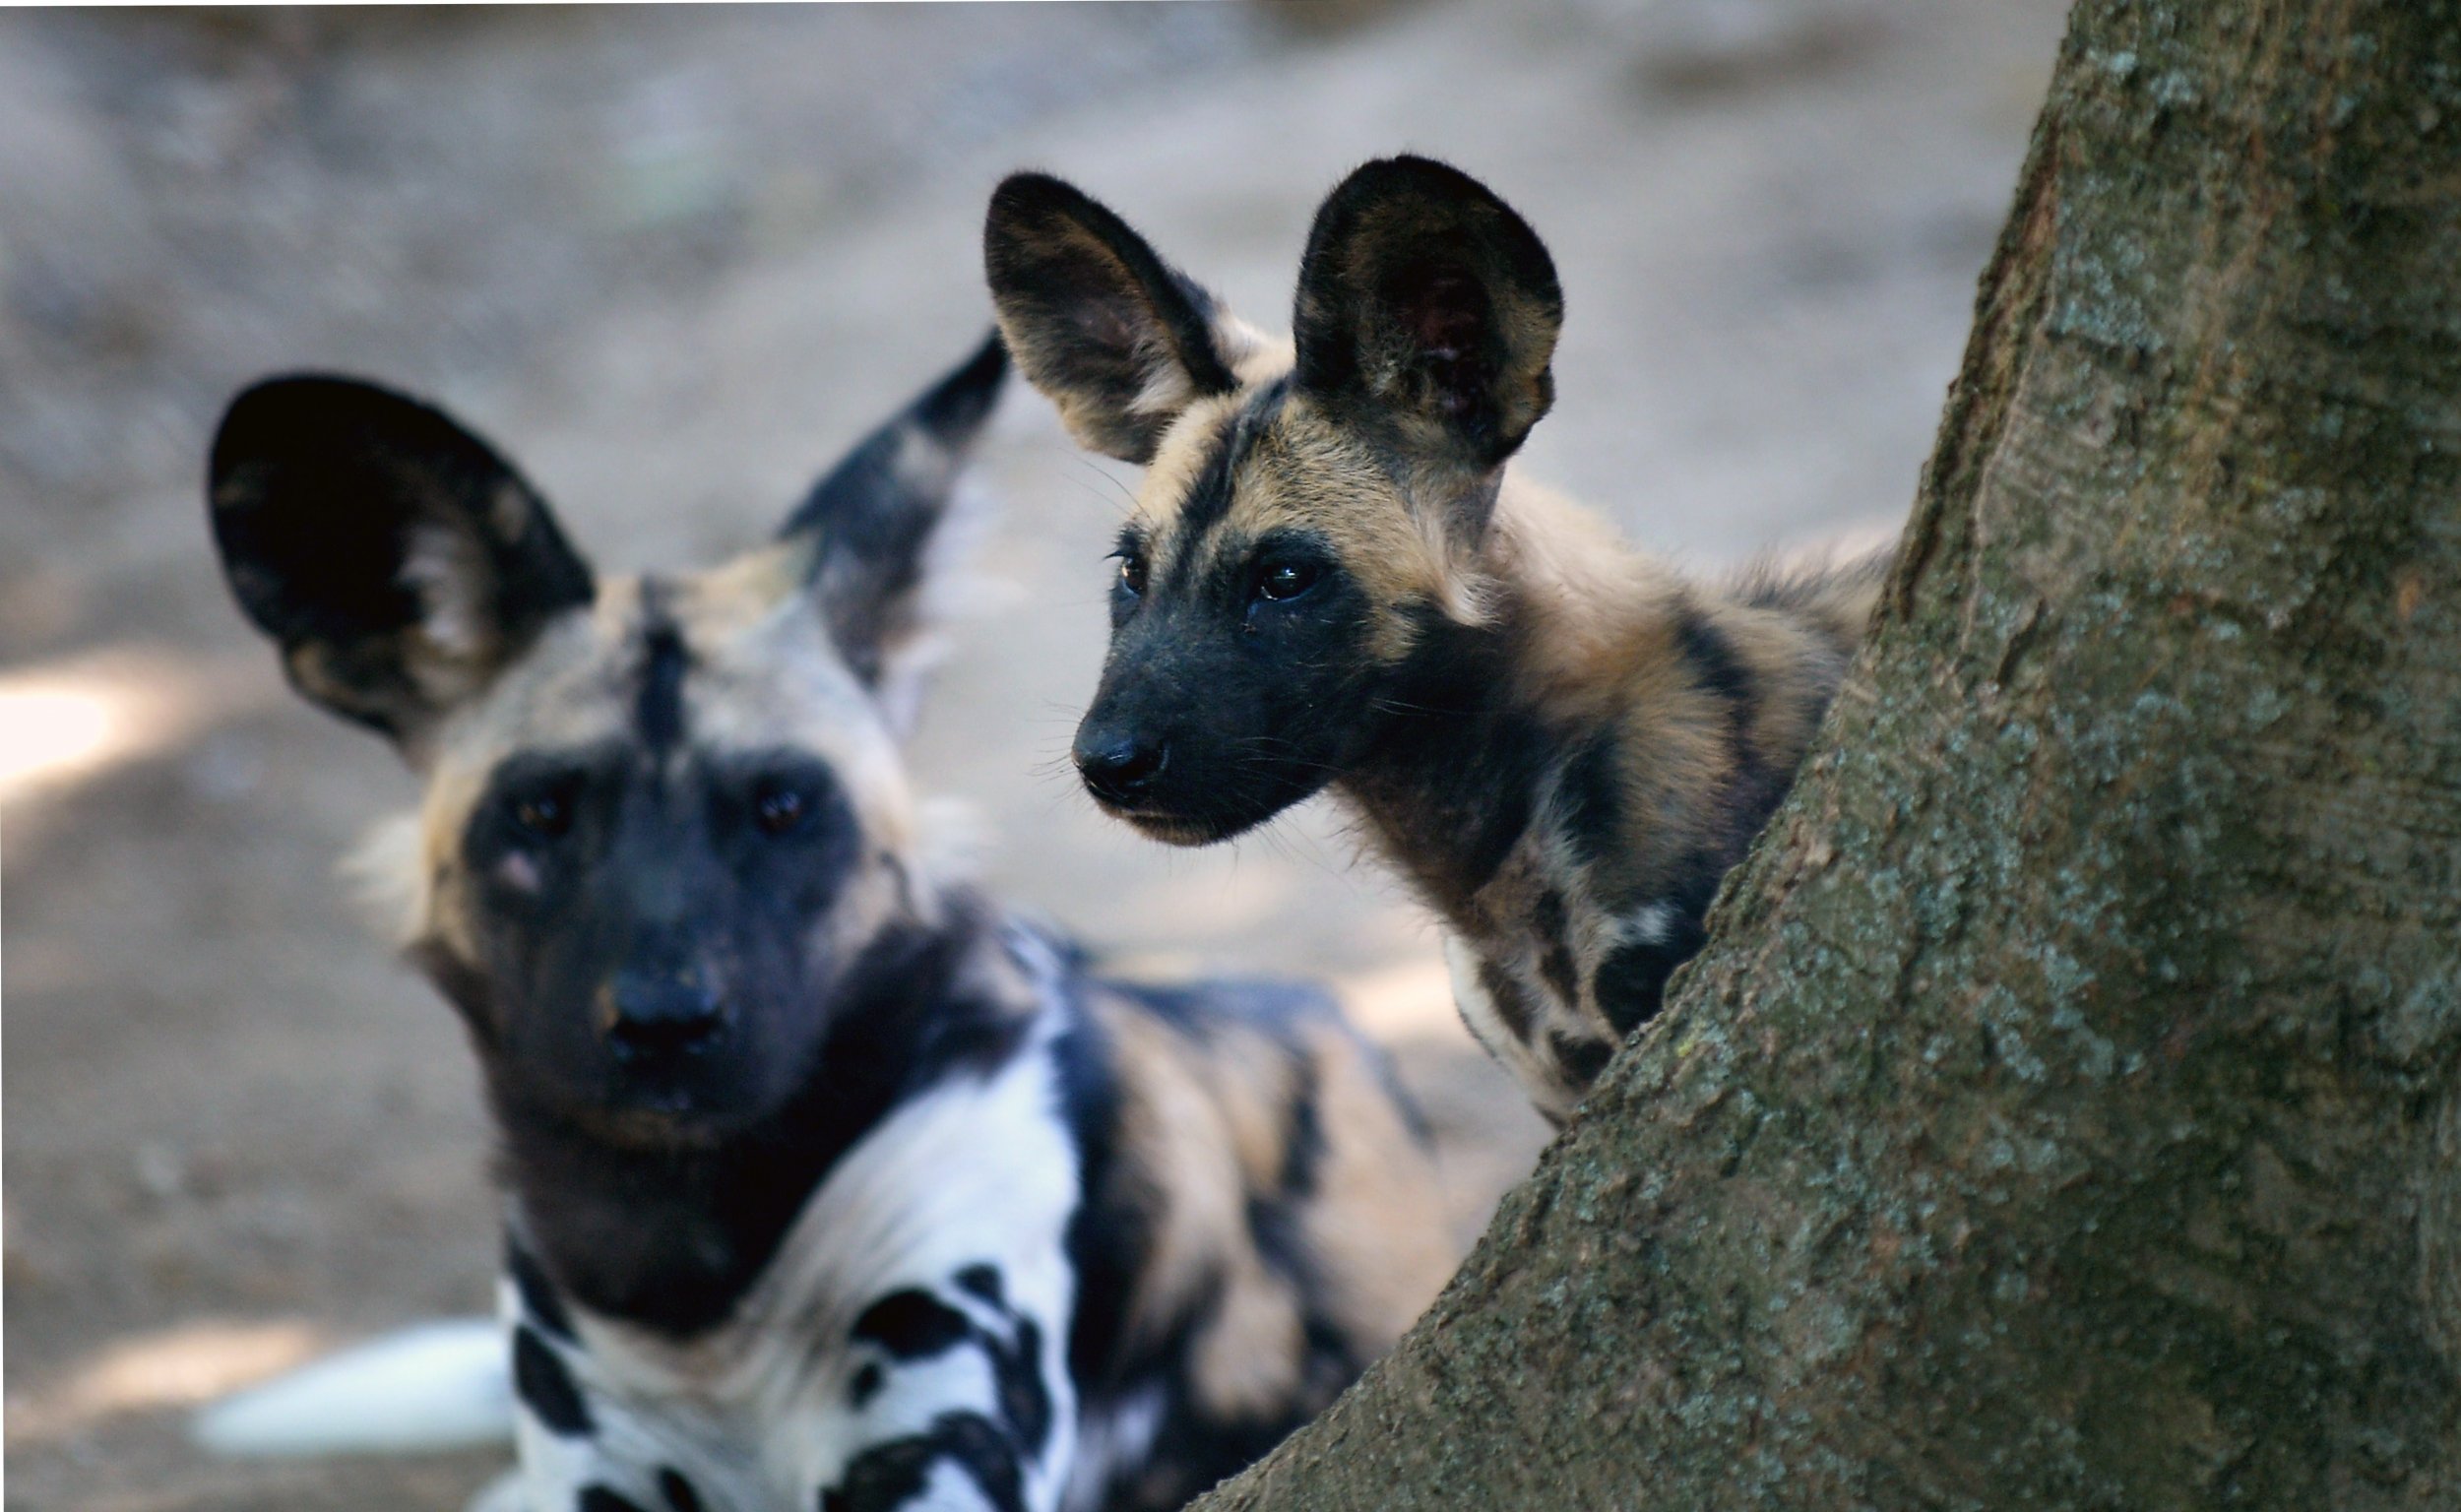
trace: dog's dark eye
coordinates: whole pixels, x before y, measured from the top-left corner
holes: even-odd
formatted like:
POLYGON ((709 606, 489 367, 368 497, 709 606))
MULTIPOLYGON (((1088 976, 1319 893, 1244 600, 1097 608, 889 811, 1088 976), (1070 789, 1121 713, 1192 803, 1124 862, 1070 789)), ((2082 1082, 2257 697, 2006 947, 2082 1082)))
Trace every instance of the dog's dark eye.
POLYGON ((755 823, 764 834, 774 837, 785 835, 799 827, 809 807, 805 793, 798 788, 785 780, 771 779, 762 782, 755 789, 753 807, 755 823))
POLYGON ((1283 601, 1298 598, 1315 585, 1321 575, 1320 568, 1312 563, 1301 561, 1279 561, 1265 564, 1259 571, 1254 592, 1259 598, 1272 601, 1283 601))
POLYGON ((1143 596, 1147 582, 1147 566, 1142 554, 1123 552, 1117 553, 1120 563, 1118 580, 1121 587, 1132 596, 1143 596))
POLYGON ((572 826, 575 794, 569 782, 524 793, 512 805, 515 822, 528 834, 540 840, 554 840, 566 834, 572 826))

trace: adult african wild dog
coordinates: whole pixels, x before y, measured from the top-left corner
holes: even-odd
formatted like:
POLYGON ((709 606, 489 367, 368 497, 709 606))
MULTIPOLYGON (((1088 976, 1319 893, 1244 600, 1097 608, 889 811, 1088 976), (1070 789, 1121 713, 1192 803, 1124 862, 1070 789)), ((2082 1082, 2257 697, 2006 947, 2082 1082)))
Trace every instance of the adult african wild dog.
POLYGON ((1006 369, 997 339, 865 441, 811 491, 772 544, 710 571, 597 579, 529 486, 493 450, 434 410, 362 382, 280 377, 238 397, 213 445, 211 516, 232 588, 306 697, 394 740, 425 784, 400 881, 409 893, 407 946, 465 1020, 496 1122, 509 1221, 505 1287, 526 1504, 544 1512, 1174 1507, 1319 1409, 1428 1301, 1451 1262, 1415 1121, 1373 1054, 1312 991, 1258 982, 1138 987, 1094 976, 1071 949, 929 870, 896 741, 915 688, 929 551, 958 469, 1006 369))
POLYGON ((1110 653, 1073 750, 1086 785, 1103 806, 1160 840, 1197 846, 1232 837, 1328 785, 1361 816, 1370 839, 1443 916, 1457 1001, 1472 1030, 1559 1120, 1629 1031, 1656 1013, 1670 972, 1699 948, 1707 904, 1785 790, 1867 620, 1885 559, 1800 575, 1691 582, 1626 547, 1592 516, 1506 477, 1505 464, 1552 402, 1550 359, 1563 308, 1550 257, 1529 225, 1483 185, 1445 164, 1408 157, 1370 162, 1341 183, 1318 212, 1298 273, 1294 342, 1266 341, 1163 260, 1115 215, 1057 178, 1020 173, 999 186, 988 211, 985 262, 1002 328, 1025 375, 1052 399, 1080 442, 1148 469, 1117 547, 1110 653))

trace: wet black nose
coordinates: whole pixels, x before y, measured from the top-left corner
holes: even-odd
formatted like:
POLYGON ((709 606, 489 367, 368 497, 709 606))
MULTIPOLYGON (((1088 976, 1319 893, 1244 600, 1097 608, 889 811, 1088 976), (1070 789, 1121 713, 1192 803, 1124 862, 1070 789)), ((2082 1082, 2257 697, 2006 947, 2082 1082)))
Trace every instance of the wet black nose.
POLYGON ((1109 733, 1080 734, 1072 754, 1086 785, 1097 796, 1118 805, 1128 803, 1166 768, 1169 749, 1165 742, 1109 733))
POLYGON ((723 1005, 714 989, 698 975, 687 972, 624 972, 618 973, 600 994, 601 1032, 618 1060, 641 1061, 669 1057, 703 1047, 716 1038, 726 1023, 723 1005))

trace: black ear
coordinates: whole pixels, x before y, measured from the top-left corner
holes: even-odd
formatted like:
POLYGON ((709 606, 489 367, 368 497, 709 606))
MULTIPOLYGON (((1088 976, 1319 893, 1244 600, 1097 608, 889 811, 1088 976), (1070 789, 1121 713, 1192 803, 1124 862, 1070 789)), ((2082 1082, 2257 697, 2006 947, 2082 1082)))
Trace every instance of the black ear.
POLYGON ((433 409, 376 386, 339 377, 300 375, 265 380, 233 400, 212 444, 208 503, 226 577, 248 617, 281 645, 287 673, 302 695, 411 745, 437 715, 482 689, 551 617, 592 599, 593 578, 536 494, 489 446, 433 409))
POLYGON ((986 271, 1001 329, 1025 378, 1056 404, 1071 433, 1087 447, 1129 462, 1146 463, 1171 420, 1194 399, 1232 390, 1237 383, 1216 330, 1217 303, 1198 285, 1165 262, 1112 212, 1056 177, 1020 172, 1003 181, 991 198, 984 233, 986 271))
POLYGON ((1552 403, 1551 356, 1562 322, 1562 297, 1550 257, 1530 225, 1483 185, 1448 165, 1412 156, 1366 163, 1337 187, 1318 212, 1301 265, 1295 308, 1296 383, 1339 413, 1395 426, 1417 450, 1435 449, 1475 472, 1490 470, 1512 455, 1552 403))
POLYGON ((999 335, 993 331, 975 353, 862 440, 815 485, 781 530, 781 538, 810 540, 810 577, 842 655, 852 669, 893 707, 907 704, 925 622, 922 603, 935 536, 948 512, 957 478, 998 398, 1009 363, 999 335))

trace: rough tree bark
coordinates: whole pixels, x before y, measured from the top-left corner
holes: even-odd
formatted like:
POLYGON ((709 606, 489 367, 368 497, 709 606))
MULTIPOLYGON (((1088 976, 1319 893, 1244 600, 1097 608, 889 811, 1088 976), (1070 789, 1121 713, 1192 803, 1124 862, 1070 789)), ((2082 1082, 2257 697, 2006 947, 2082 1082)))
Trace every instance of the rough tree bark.
POLYGON ((1710 945, 1407 1343, 1330 1413, 1204 1509, 1746 1507, 2461 1507, 2461 13, 2435 0, 2081 0, 1995 259, 1879 629, 1797 790, 1721 903, 1710 945))

